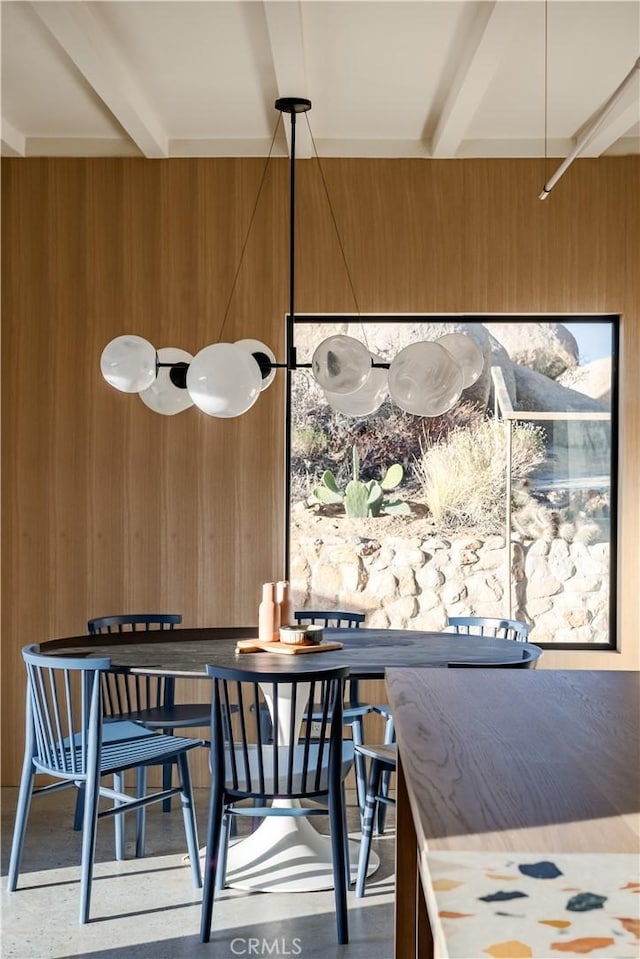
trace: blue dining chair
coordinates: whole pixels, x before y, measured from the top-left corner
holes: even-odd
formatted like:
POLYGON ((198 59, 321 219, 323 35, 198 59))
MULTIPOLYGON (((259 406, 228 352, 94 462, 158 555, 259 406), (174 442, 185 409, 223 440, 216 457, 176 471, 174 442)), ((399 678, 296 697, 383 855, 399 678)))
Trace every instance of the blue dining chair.
MULTIPOLYGON (((354 746, 364 744, 364 717, 374 711, 374 704, 362 703, 359 696, 359 684, 357 679, 349 679, 346 684, 345 701, 343 708, 343 722, 350 730, 354 746)), ((300 610, 293 613, 297 624, 316 624, 328 628, 359 628, 365 620, 365 615, 357 612, 337 611, 300 610)), ((364 809, 366 790, 366 764, 361 754, 356 752, 355 763, 357 800, 362 816, 364 809)))
MULTIPOLYGON (((105 714, 107 718, 125 718, 139 723, 151 729, 161 729, 166 735, 176 728, 207 727, 210 723, 210 705, 206 703, 175 703, 175 676, 139 676, 112 673, 104 677, 104 695, 105 714)), ((183 621, 180 614, 127 614, 94 618, 89 620, 87 626, 90 635, 147 633, 159 630, 172 630, 183 621)), ((174 638, 179 640, 181 631, 177 631, 174 638)), ((132 635, 132 643, 137 640, 132 635)))
POLYGON ((368 870, 374 823, 378 822, 378 834, 384 831, 384 819, 381 830, 379 812, 382 807, 395 806, 395 800, 390 796, 389 781, 391 774, 397 770, 397 744, 393 742, 383 744, 357 747, 357 752, 369 762, 369 773, 367 779, 366 798, 359 858, 356 879, 355 894, 358 899, 364 896, 366 876, 368 870))
POLYGON ((453 627, 455 632, 461 634, 490 636, 512 640, 516 642, 526 642, 529 634, 529 625, 522 621, 502 618, 469 616, 455 616, 447 618, 447 627, 453 627))
MULTIPOLYGON (((144 677, 112 672, 103 675, 105 717, 111 720, 125 718, 153 730, 159 730, 168 735, 178 728, 208 727, 210 723, 210 703, 175 703, 175 677, 144 677)), ((142 614, 120 614, 89 619, 87 626, 89 635, 143 633, 159 630, 172 630, 183 621, 180 614, 146 613, 142 614)), ((172 765, 168 764, 163 769, 162 786, 164 790, 170 789, 172 765)), ((77 829, 81 820, 81 796, 79 793, 75 821, 77 829)), ((171 803, 169 798, 163 804, 163 810, 168 813, 171 803)))
POLYGON ((261 672, 208 665, 206 670, 212 681, 211 779, 200 937, 202 943, 210 940, 215 890, 225 885, 226 855, 231 819, 237 817, 328 816, 330 830, 338 940, 340 944, 348 943, 346 809, 344 797, 344 781, 353 763, 353 743, 343 740, 342 712, 344 689, 349 667, 327 668, 301 672, 261 672), (307 700, 315 703, 318 728, 312 731, 312 723, 304 720, 296 727, 297 704, 303 709, 307 700), (270 736, 267 742, 262 737, 261 713, 270 703, 274 730, 281 731, 281 736, 270 736), (312 805, 273 806, 274 800, 314 800, 312 805), (247 799, 252 805, 241 805, 247 799))
POLYGON ((27 673, 26 740, 8 874, 8 889, 13 892, 17 886, 31 800, 34 795, 45 795, 66 788, 84 788, 79 922, 84 925, 89 919, 97 826, 99 818, 112 817, 121 822, 124 814, 175 795, 180 797, 193 882, 196 889, 202 885, 195 814, 187 752, 202 745, 202 741, 146 731, 127 721, 111 724, 108 738, 103 737, 102 677, 110 668, 110 658, 76 658, 41 654, 35 644, 22 650, 27 673), (124 771, 173 762, 177 766, 179 784, 167 791, 131 796, 124 789, 124 771), (56 780, 36 789, 35 780, 40 773, 56 780), (104 776, 114 776, 114 789, 103 786, 104 776), (99 810, 100 798, 110 799, 113 805, 99 810))

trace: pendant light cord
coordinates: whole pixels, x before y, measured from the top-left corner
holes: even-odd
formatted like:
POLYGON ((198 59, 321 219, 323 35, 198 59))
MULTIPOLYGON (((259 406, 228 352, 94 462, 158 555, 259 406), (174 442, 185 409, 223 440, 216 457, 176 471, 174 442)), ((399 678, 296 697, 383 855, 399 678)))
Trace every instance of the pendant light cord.
POLYGON ((305 115, 314 152, 320 174, 321 180, 341 253, 343 262, 357 313, 359 317, 361 313, 347 261, 344 248, 338 227, 333 207, 327 186, 321 162, 318 153, 316 143, 309 122, 308 117, 305 115))
POLYGON ((233 280, 218 337, 218 342, 222 342, 222 336, 225 326, 241 268, 243 264, 246 249, 251 232, 257 209, 273 150, 281 119, 281 114, 279 114, 272 137, 267 157, 264 165, 260 182, 248 226, 246 235, 243 243, 237 268, 233 280))
POLYGON ((548 157, 548 0, 545 0, 544 7, 544 145, 545 177, 548 157))

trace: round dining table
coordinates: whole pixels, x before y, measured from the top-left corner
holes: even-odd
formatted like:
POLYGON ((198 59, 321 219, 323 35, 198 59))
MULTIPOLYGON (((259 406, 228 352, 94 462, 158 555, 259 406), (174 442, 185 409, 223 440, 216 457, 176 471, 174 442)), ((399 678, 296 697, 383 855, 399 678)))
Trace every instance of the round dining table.
POLYGON ((523 654, 537 658, 541 649, 535 645, 486 636, 473 636, 454 633, 399 629, 345 628, 323 629, 323 643, 341 642, 343 649, 318 652, 311 655, 294 655, 272 652, 237 652, 238 641, 257 637, 257 627, 214 627, 76 636, 40 643, 42 653, 64 653, 82 656, 110 657, 113 668, 125 668, 137 674, 162 674, 187 678, 206 678, 207 664, 251 670, 303 672, 323 667, 349 666, 351 679, 383 679, 386 667, 446 667, 453 661, 492 665, 522 660, 523 654))
MULTIPOLYGON (((257 637, 257 627, 216 627, 69 637, 39 644, 41 652, 51 654, 110 658, 112 667, 144 675, 164 675, 180 678, 206 678, 207 664, 257 671, 303 673, 326 667, 349 666, 351 679, 383 679, 386 667, 447 667, 451 662, 494 665, 521 661, 530 656, 534 662, 540 654, 540 647, 498 638, 403 629, 341 628, 324 630, 323 643, 341 643, 343 648, 323 650, 310 654, 289 654, 271 651, 239 652, 237 642, 257 637)), ((228 851, 227 884, 244 890, 283 892, 316 891, 333 887, 330 838, 319 833, 305 817, 269 817, 249 836, 235 841, 228 851)), ((354 881, 360 843, 349 840, 350 865, 354 881)), ((372 854, 369 867, 369 875, 377 869, 380 861, 372 854)))

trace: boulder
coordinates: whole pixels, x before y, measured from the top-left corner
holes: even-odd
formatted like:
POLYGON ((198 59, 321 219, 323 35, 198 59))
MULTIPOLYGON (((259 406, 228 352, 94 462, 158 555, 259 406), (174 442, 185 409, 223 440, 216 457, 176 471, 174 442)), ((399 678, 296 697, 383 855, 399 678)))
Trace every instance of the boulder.
POLYGON ((558 382, 565 387, 579 392, 600 402, 610 409, 611 399, 611 357, 604 357, 581 366, 568 369, 558 378, 558 382))
POLYGON ((489 323, 485 324, 487 330, 506 350, 512 361, 526 366, 554 380, 567 370, 579 366, 579 347, 573 335, 561 323, 543 323, 527 322, 518 324, 512 323, 489 323))
POLYGON ((600 412, 609 412, 606 404, 583 393, 569 388, 541 373, 522 365, 514 364, 513 369, 516 388, 516 402, 513 407, 518 410, 545 411, 600 412))

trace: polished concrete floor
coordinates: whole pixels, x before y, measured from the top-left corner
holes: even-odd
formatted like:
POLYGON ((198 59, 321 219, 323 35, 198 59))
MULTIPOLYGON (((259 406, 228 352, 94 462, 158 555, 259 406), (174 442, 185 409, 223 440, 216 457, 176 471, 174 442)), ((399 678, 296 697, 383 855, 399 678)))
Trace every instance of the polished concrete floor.
MULTIPOLYGON (((144 859, 129 858, 119 863, 113 860, 113 827, 111 819, 99 823, 90 924, 78 925, 80 834, 72 831, 74 793, 65 792, 33 798, 18 890, 8 895, 4 877, 2 889, 2 959, 178 959, 258 957, 321 959, 393 959, 394 832, 392 815, 385 835, 373 841, 381 866, 368 882, 366 896, 358 901, 351 890, 348 897, 350 944, 337 946, 333 891, 306 893, 250 893, 228 888, 216 895, 211 943, 199 943, 200 891, 193 888, 189 868, 184 862, 185 841, 179 809, 166 814, 155 804, 148 809, 147 854, 144 859)), ((6 877, 15 808, 16 789, 2 789, 2 875, 6 877)), ((206 790, 195 791, 200 837, 204 837, 206 822, 206 790)), ((349 795, 349 826, 351 838, 359 840, 358 811, 349 795)), ((313 821, 323 831, 324 816, 313 821)))

